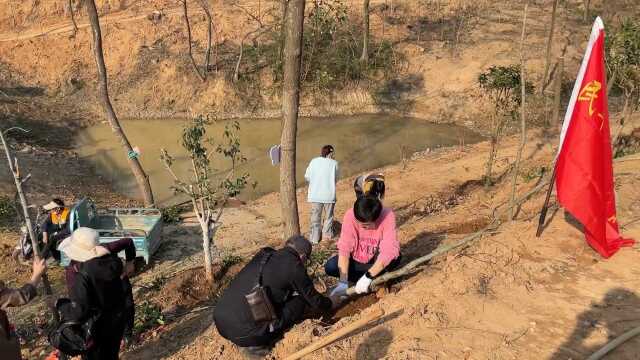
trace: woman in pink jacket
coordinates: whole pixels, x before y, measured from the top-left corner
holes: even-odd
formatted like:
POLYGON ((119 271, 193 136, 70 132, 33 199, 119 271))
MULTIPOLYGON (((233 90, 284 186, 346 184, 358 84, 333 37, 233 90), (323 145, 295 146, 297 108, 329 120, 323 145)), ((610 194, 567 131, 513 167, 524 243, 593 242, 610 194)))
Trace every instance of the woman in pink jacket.
POLYGON ((329 259, 325 265, 325 272, 330 276, 339 277, 340 281, 330 296, 339 295, 348 289, 349 282, 356 282, 355 291, 360 294, 368 292, 371 282, 379 275, 398 266, 400 262, 400 248, 397 236, 395 216, 393 210, 389 208, 385 208, 377 197, 365 196, 357 199, 352 209, 348 210, 344 216, 341 233, 338 242, 338 255, 329 259))

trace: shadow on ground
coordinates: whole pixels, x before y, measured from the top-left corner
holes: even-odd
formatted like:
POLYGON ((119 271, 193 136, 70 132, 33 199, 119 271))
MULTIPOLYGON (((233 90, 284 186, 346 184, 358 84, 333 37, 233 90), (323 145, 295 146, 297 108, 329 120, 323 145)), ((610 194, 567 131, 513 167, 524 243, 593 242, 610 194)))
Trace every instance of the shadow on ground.
MULTIPOLYGON (((586 358, 606 344, 602 342, 593 345, 593 341, 587 341, 593 334, 605 332, 608 336, 607 342, 640 325, 640 320, 637 315, 637 311, 640 307, 640 299, 636 293, 624 288, 616 288, 609 291, 600 302, 593 302, 590 309, 580 314, 576 320, 575 329, 569 337, 556 351, 549 360, 562 360, 582 358, 586 358)), ((640 337, 635 337, 620 345, 606 356, 607 359, 625 360, 638 359, 638 349, 640 349, 640 337)))
POLYGON ((388 349, 393 340, 393 335, 387 328, 382 328, 374 331, 367 337, 365 341, 358 346, 356 353, 356 359, 360 360, 371 359, 380 359, 385 357, 388 351, 388 349))

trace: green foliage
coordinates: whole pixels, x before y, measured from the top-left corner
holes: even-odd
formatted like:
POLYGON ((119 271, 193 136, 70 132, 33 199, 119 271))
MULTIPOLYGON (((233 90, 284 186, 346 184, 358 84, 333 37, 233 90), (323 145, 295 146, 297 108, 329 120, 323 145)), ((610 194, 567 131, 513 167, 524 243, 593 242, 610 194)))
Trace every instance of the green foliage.
POLYGON ((162 314, 160 306, 151 302, 145 300, 137 304, 136 305, 134 324, 133 335, 137 336, 154 327, 165 324, 165 320, 162 314))
MULTIPOLYGON (((348 17, 347 6, 343 0, 320 1, 310 10, 305 19, 303 39, 303 56, 301 74, 302 85, 317 91, 342 88, 350 82, 378 77, 393 73, 402 60, 401 56, 394 51, 391 41, 378 41, 371 36, 369 46, 370 51, 368 64, 361 61, 363 34, 362 22, 348 17)), ((275 24, 270 30, 261 34, 262 42, 254 41, 253 45, 245 47, 243 51, 245 59, 241 73, 244 80, 253 83, 259 79, 250 75, 252 71, 266 67, 271 70, 275 85, 280 85, 283 75, 281 45, 281 20, 278 15, 274 20, 275 24)))
MULTIPOLYGON (((213 138, 207 137, 207 126, 211 124, 210 120, 202 116, 198 116, 185 126, 182 131, 181 144, 188 154, 192 161, 194 175, 192 181, 186 182, 176 177, 175 184, 172 188, 179 193, 184 193, 192 198, 207 202, 206 208, 213 208, 220 204, 224 199, 238 195, 248 185, 249 173, 244 173, 236 177, 235 170, 239 164, 246 162, 246 158, 241 153, 238 133, 241 125, 236 121, 226 124, 222 135, 222 139, 217 146, 213 138), (211 167, 211 157, 215 153, 220 154, 231 163, 230 169, 226 176, 216 176, 216 169, 211 167)), ((169 171, 173 163, 173 158, 164 148, 161 152, 161 159, 169 171)))
POLYGON ((318 248, 317 248, 313 250, 309 259, 309 268, 313 269, 317 267, 322 267, 332 254, 332 252, 326 249, 318 248))
POLYGON ((636 21, 630 18, 624 20, 621 25, 606 37, 605 52, 609 79, 614 79, 616 89, 620 90, 628 97, 638 98, 640 95, 640 24, 636 21))
POLYGON ((222 261, 222 267, 225 268, 229 268, 232 266, 242 262, 243 258, 230 252, 223 254, 222 261))
POLYGON ((398 59, 390 42, 386 41, 377 41, 371 36, 369 45, 370 51, 368 64, 359 60, 362 52, 363 29, 360 21, 355 21, 347 16, 347 5, 340 1, 327 1, 314 8, 307 18, 303 40, 303 60, 302 79, 303 83, 317 90, 325 90, 331 88, 340 88, 350 82, 370 78, 379 73, 385 74, 392 71, 396 66, 398 59))
MULTIPOLYGON (((496 109, 496 112, 505 115, 513 115, 521 101, 521 86, 520 65, 510 65, 508 66, 491 66, 487 71, 480 74, 478 78, 478 82, 480 87, 491 100, 496 109)), ((533 93, 534 87, 532 83, 528 81, 525 84, 525 92, 529 94, 533 93)))
POLYGON ((633 134, 620 136, 617 141, 614 145, 614 158, 622 157, 640 152, 640 138, 633 134))
POLYGON ((172 224, 179 223, 180 221, 180 215, 182 212, 182 207, 177 205, 173 205, 175 206, 164 207, 166 208, 161 209, 162 219, 163 222, 167 224, 172 224))
POLYGON ((311 252, 311 256, 309 257, 307 269, 309 269, 312 274, 315 273, 318 269, 322 269, 324 267, 324 263, 330 258, 333 253, 326 249, 316 248, 311 252))
POLYGON ((13 202, 9 197, 5 196, 0 196, 0 228, 6 228, 11 226, 14 222, 16 215, 16 210, 13 204, 13 202))
POLYGON ((546 171, 546 167, 542 166, 535 166, 525 170, 524 169, 521 175, 523 180, 526 182, 529 182, 536 179, 540 178, 546 171))

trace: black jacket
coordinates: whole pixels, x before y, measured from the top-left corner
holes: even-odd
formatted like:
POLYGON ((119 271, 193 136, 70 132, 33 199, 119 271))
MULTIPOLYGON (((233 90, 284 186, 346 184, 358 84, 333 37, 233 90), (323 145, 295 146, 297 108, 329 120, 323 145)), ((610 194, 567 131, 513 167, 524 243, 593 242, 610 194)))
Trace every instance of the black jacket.
POLYGON ((71 289, 70 298, 76 305, 73 317, 79 320, 85 319, 88 316, 93 315, 98 311, 102 314, 102 318, 121 314, 124 308, 125 302, 125 295, 121 276, 123 272, 123 267, 122 262, 116 254, 108 254, 82 263, 79 268, 79 274, 75 277, 73 286, 71 289))
POLYGON ((310 278, 296 251, 288 246, 276 251, 269 248, 262 249, 253 258, 236 276, 221 296, 214 311, 214 320, 220 334, 230 340, 256 335, 262 332, 269 324, 257 324, 253 321, 245 295, 251 292, 257 281, 259 265, 266 251, 273 251, 272 255, 264 267, 262 278, 262 286, 267 287, 272 302, 277 312, 281 311, 285 302, 293 296, 294 291, 298 293, 312 309, 323 311, 331 309, 331 300, 316 291, 310 278))

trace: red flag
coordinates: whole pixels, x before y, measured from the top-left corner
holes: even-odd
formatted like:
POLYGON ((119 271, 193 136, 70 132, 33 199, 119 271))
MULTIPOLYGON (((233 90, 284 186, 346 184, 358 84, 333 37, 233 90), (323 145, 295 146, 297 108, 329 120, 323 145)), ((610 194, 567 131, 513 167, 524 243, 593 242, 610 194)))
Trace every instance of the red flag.
POLYGON ((633 245, 634 241, 620 237, 616 214, 608 108, 607 100, 604 57, 604 25, 599 17, 595 21, 583 61, 578 75, 564 120, 556 163, 556 184, 558 199, 562 206, 584 225, 585 236, 588 243, 605 258, 612 256, 620 247, 633 245))

